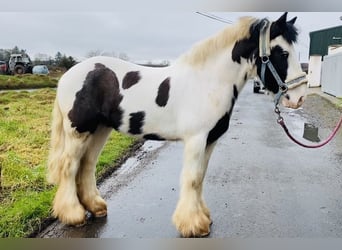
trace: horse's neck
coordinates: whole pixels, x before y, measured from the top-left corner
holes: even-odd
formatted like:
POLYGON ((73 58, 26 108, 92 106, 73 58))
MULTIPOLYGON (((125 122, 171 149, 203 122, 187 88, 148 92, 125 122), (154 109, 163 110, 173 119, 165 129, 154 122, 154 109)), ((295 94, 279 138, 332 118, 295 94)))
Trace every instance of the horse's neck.
POLYGON ((186 53, 179 58, 180 65, 188 67, 198 74, 201 70, 203 74, 211 74, 211 79, 223 82, 234 84, 244 84, 246 76, 249 78, 257 74, 253 62, 249 62, 241 58, 241 63, 234 62, 232 58, 232 51, 234 46, 237 41, 240 41, 250 36, 250 28, 252 24, 256 22, 256 19, 251 17, 243 17, 237 24, 228 27, 224 30, 216 35, 198 43, 195 45, 186 53))

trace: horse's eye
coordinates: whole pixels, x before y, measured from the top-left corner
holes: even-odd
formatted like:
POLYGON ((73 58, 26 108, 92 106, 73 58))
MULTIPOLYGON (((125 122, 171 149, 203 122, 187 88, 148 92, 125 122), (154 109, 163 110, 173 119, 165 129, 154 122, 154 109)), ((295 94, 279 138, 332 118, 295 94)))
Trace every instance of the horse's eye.
POLYGON ((289 52, 285 51, 283 51, 282 56, 283 57, 287 59, 289 56, 289 52))

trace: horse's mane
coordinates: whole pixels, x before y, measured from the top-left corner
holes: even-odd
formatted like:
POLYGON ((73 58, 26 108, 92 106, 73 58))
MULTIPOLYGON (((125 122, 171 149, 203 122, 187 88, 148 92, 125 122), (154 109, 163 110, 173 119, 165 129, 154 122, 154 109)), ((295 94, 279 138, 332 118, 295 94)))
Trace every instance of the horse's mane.
POLYGON ((233 44, 237 41, 246 38, 248 39, 250 36, 250 30, 251 26, 258 20, 252 17, 241 17, 237 23, 233 25, 228 27, 216 35, 194 45, 190 50, 190 51, 182 55, 180 59, 192 65, 201 65, 207 60, 208 56, 216 53, 224 49, 233 44))

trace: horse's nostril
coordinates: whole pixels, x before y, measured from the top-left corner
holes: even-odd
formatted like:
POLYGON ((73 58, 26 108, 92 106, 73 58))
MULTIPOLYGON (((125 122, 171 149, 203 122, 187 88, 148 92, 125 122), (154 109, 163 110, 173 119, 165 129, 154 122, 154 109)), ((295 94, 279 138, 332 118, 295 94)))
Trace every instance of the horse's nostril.
POLYGON ((286 93, 285 98, 288 100, 290 100, 290 96, 287 94, 286 93))
POLYGON ((301 96, 299 99, 298 103, 303 103, 304 101, 304 96, 301 96))

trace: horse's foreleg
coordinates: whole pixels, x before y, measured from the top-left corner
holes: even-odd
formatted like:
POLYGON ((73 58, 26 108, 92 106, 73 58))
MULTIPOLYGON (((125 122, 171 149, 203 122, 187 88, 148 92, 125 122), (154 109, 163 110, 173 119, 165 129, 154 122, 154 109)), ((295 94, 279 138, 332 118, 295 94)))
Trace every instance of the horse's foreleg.
POLYGON ((73 225, 81 225, 85 223, 85 208, 81 205, 77 196, 76 181, 76 176, 79 166, 81 157, 84 153, 87 145, 88 134, 78 134, 70 128, 70 124, 66 125, 65 143, 64 150, 60 158, 59 165, 59 186, 57 192, 55 196, 53 207, 53 212, 54 216, 58 217, 63 223, 73 225))
POLYGON ((103 127, 99 127, 91 137, 88 147, 81 161, 80 167, 76 177, 77 183, 77 191, 80 201, 85 207, 89 211, 96 217, 101 217, 106 216, 107 212, 107 206, 105 201, 101 197, 96 185, 95 170, 98 157, 104 145, 108 138, 108 136, 112 130, 111 128, 103 127))
POLYGON ((175 211, 173 215, 173 222, 178 230, 184 237, 199 236, 207 236, 210 232, 210 225, 211 223, 209 210, 205 204, 202 195, 202 185, 210 156, 214 146, 210 146, 206 148, 206 136, 197 136, 185 141, 184 156, 184 164, 181 179, 181 186, 180 197, 175 211))
MULTIPOLYGON (((206 147, 205 152, 204 167, 206 172, 211 155, 216 144, 216 142, 214 142, 206 147)), ((204 201, 203 196, 202 195, 201 204, 202 208, 204 212, 210 220, 210 223, 212 223, 210 216, 210 212, 206 205, 204 201)), ((204 180, 204 175, 203 178, 204 180)))

